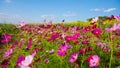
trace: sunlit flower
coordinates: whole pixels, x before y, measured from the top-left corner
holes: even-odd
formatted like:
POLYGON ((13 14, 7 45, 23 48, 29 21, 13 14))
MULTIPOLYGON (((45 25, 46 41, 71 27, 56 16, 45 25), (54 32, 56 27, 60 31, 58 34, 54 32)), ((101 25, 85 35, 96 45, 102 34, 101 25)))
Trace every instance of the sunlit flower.
POLYGON ((91 22, 93 23, 97 22, 99 18, 98 17, 94 17, 96 18, 93 18, 91 22))
POLYGON ((17 26, 16 27, 16 28, 20 28, 26 25, 24 21, 25 20, 21 20, 19 25, 17 26))
POLYGON ((73 63, 77 60, 78 56, 78 54, 77 53, 73 53, 69 58, 69 62, 73 63))
POLYGON ((35 52, 31 55, 29 55, 25 57, 25 59, 22 57, 20 57, 20 63, 18 65, 22 68, 31 68, 29 66, 32 62, 34 57, 36 54, 36 52, 35 52), (24 59, 24 60, 23 61, 23 59, 24 59))
POLYGON ((91 55, 87 58, 87 62, 89 62, 89 66, 91 67, 95 67, 99 65, 100 59, 98 55, 91 55))
POLYGON ((102 34, 102 30, 100 28, 96 28, 92 30, 92 34, 93 34, 98 37, 102 34))

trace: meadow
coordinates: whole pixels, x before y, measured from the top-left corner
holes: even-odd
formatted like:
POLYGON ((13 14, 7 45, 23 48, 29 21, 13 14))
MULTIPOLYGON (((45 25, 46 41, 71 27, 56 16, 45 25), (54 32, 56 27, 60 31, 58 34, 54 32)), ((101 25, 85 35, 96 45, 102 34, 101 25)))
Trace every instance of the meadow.
POLYGON ((90 21, 86 22, 82 22, 78 21, 79 22, 66 23, 64 22, 60 23, 56 23, 56 24, 51 22, 40 24, 27 24, 23 21, 19 22, 21 23, 16 25, 14 24, 0 24, 0 68, 120 68, 120 16, 115 16, 117 17, 109 17, 104 20, 100 20, 98 17, 94 18, 90 21))

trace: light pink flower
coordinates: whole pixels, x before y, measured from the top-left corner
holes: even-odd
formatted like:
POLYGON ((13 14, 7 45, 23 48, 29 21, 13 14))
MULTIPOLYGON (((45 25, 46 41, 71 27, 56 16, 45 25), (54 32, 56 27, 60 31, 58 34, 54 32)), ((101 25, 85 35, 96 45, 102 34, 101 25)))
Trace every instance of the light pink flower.
POLYGON ((73 53, 69 58, 69 62, 73 63, 77 60, 78 56, 78 54, 77 53, 73 53))
POLYGON ((116 16, 114 16, 116 20, 118 20, 119 22, 120 18, 120 14, 116 16))
POLYGON ((62 34, 62 35, 63 40, 66 36, 65 34, 62 34))
POLYGON ((19 63, 19 66, 22 68, 31 68, 29 66, 32 62, 34 57, 36 54, 36 52, 35 52, 31 55, 29 55, 24 58, 26 59, 20 62, 22 63, 19 63))
POLYGON ((118 24, 114 23, 113 27, 109 28, 105 28, 106 31, 110 33, 111 32, 118 30, 120 30, 120 24, 116 25, 118 24))
POLYGON ((94 17, 96 18, 93 18, 91 22, 93 23, 97 22, 99 18, 98 17, 94 17))
POLYGON ((17 27, 16 25, 16 28, 20 28, 26 25, 24 21, 25 20, 20 21, 20 23, 17 27))
POLYGON ((10 55, 10 53, 11 55, 13 51, 12 47, 11 49, 7 51, 4 53, 4 57, 6 57, 10 55))
POLYGON ((88 66, 92 67, 95 67, 99 65, 100 59, 98 55, 93 55, 92 58, 91 58, 89 63, 91 64, 88 66))

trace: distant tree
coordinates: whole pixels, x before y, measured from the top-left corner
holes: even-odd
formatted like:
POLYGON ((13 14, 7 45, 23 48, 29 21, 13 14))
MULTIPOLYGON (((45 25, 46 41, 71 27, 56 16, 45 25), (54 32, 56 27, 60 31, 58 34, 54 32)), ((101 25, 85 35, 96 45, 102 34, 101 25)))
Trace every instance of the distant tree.
MULTIPOLYGON (((109 17, 107 16, 98 16, 99 20, 102 21, 100 20, 104 20, 109 17)), ((89 18, 86 20, 90 22, 90 21, 95 17, 91 18, 89 18)))

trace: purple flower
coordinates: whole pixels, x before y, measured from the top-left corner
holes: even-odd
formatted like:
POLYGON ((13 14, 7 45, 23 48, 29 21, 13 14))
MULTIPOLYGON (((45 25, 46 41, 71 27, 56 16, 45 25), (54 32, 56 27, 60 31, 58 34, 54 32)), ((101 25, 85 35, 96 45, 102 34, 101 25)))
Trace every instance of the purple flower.
POLYGON ((73 63, 77 60, 78 56, 78 54, 77 53, 73 53, 69 58, 69 62, 73 63))

